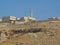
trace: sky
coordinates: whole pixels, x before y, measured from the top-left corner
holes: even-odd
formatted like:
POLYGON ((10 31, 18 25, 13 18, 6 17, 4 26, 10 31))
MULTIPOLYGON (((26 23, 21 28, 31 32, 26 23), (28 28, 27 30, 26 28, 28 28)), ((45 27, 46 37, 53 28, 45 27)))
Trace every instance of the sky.
POLYGON ((33 16, 34 17, 38 20, 42 20, 52 17, 60 17, 60 0, 0 0, 0 18, 2 18, 4 16, 17 16, 15 17, 20 18, 25 16, 29 16, 30 15, 30 11, 32 8, 32 12, 33 16))

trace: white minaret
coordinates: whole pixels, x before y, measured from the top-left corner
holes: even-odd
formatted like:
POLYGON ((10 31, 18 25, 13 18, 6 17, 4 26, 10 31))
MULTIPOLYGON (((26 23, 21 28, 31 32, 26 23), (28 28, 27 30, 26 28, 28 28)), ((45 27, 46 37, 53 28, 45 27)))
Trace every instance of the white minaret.
POLYGON ((32 17, 32 8, 30 11, 30 17, 32 17))

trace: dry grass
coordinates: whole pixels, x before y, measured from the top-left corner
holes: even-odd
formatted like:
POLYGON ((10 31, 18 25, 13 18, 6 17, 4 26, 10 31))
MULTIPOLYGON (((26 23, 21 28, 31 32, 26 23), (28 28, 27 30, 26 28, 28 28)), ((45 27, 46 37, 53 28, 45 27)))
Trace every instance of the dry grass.
MULTIPOLYGON (((60 27, 59 29, 60 25, 60 24, 56 23, 49 23, 43 22, 45 23, 39 23, 35 25, 33 23, 33 27, 34 26, 38 27, 36 26, 41 27, 50 27, 48 28, 44 28, 43 32, 31 33, 27 33, 21 36, 19 36, 13 39, 14 40, 7 41, 0 43, 0 45, 16 45, 14 44, 19 43, 21 45, 60 45, 60 27), (50 32, 47 32, 49 31, 50 29, 50 32), (53 33, 55 35, 52 35, 53 33), (45 31, 46 29, 47 31, 45 31), (54 28, 53 29, 53 27, 54 27, 54 28), (56 27, 58 28, 55 28, 56 27), (51 33, 52 31, 52 34, 51 33)), ((27 27, 29 27, 28 24, 27 27)), ((26 26, 25 24, 24 26, 26 26)))

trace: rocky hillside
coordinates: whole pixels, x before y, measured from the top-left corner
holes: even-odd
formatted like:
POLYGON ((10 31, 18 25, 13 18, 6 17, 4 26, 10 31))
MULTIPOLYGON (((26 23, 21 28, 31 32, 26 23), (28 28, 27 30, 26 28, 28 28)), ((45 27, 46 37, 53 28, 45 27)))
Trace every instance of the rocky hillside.
MULTIPOLYGON (((46 23, 39 23, 41 29, 39 30, 41 31, 36 31, 36 30, 32 32, 20 33, 14 38, 10 40, 5 41, 0 43, 0 45, 60 45, 60 27, 59 29, 60 25, 60 22, 59 24, 57 23, 48 23, 44 22, 46 23)), ((32 30, 32 29, 31 28, 31 30, 32 30)))
POLYGON ((7 41, 0 43, 0 45, 60 45, 60 30, 55 30, 51 31, 45 31, 32 33, 28 33, 21 35, 23 36, 18 36, 15 38, 9 41, 7 41))

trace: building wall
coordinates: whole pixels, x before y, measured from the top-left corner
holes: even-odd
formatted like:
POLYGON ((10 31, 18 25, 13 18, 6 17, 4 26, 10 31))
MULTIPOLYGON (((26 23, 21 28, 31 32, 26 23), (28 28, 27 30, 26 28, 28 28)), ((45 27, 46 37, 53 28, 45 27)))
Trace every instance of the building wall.
POLYGON ((2 18, 2 22, 9 22, 17 20, 16 19, 16 17, 14 16, 7 16, 2 18))
POLYGON ((32 20, 37 20, 35 18, 31 17, 23 17, 19 20, 27 22, 31 20, 34 21, 32 20))
POLYGON ((15 19, 16 21, 16 17, 14 16, 10 16, 9 19, 14 21, 15 19))
POLYGON ((15 21, 15 24, 23 24, 27 22, 21 21, 15 21))

